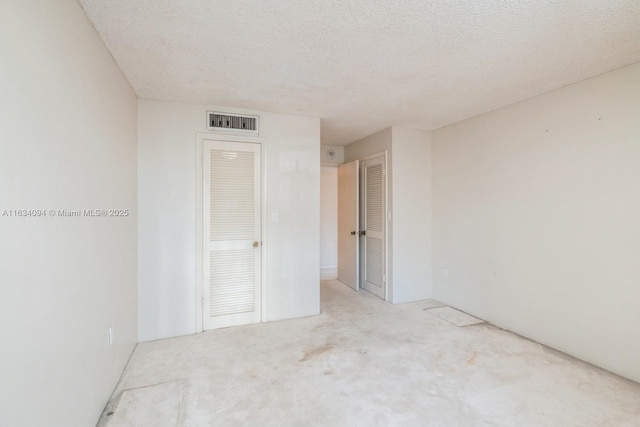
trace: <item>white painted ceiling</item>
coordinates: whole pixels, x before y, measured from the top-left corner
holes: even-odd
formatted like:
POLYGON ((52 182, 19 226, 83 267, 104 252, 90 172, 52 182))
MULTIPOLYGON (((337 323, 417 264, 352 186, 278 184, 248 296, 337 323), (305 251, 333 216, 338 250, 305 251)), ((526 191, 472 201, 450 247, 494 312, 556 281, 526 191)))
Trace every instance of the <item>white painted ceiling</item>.
POLYGON ((322 118, 322 143, 343 145, 395 124, 431 130, 640 60, 640 0, 395 0, 79 0, 139 97, 144 98, 235 107, 318 117, 322 118))

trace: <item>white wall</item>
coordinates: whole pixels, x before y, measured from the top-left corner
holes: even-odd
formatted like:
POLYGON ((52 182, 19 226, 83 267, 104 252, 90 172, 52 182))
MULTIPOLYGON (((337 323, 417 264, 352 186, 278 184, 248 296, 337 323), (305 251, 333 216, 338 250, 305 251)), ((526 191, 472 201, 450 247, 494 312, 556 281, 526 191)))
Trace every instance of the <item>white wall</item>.
POLYGON ((337 269, 337 167, 321 167, 321 175, 320 218, 320 269, 337 269))
POLYGON ((491 322, 640 382, 640 261, 640 62, 577 84, 474 118, 435 131, 433 146, 433 174, 434 290, 436 298, 491 322), (442 268, 448 268, 448 280, 441 277, 442 268))
POLYGON ((338 253, 337 252, 337 235, 338 231, 337 220, 337 166, 344 163, 344 146, 321 145, 321 173, 320 230, 320 258, 321 278, 324 280, 333 280, 337 278, 338 253), (324 155, 329 148, 335 152, 335 158, 330 161, 324 155))
POLYGON ((143 341, 192 333, 196 332, 196 151, 197 133, 206 131, 206 110, 259 114, 260 118, 260 136, 268 138, 266 149, 267 212, 269 221, 273 211, 279 211, 279 223, 266 222, 267 236, 266 257, 267 280, 262 286, 267 295, 266 320, 290 318, 319 313, 320 159, 320 119, 240 110, 220 107, 140 100, 138 131, 138 260, 139 339, 143 341))
POLYGON ((115 385, 136 342, 136 97, 76 1, 21 0, 0 3, 0 59, 0 266, 0 426, 94 426, 115 385), (4 209, 130 209, 129 217, 17 217, 1 216, 4 209), (108 345, 108 327, 114 327, 114 345, 108 345))
POLYGON ((394 280, 392 302, 397 303, 415 301, 432 297, 431 275, 431 132, 401 127, 392 127, 392 133, 394 210, 393 211, 393 264, 394 280))

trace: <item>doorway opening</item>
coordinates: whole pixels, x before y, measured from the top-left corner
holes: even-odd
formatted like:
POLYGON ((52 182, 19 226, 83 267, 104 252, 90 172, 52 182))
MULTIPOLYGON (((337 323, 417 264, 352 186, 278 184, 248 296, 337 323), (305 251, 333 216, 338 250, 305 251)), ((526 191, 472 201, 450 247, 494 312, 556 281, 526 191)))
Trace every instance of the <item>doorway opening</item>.
POLYGON ((388 301, 387 270, 387 211, 387 176, 386 151, 338 166, 338 280, 355 290, 363 289, 383 299, 388 301))

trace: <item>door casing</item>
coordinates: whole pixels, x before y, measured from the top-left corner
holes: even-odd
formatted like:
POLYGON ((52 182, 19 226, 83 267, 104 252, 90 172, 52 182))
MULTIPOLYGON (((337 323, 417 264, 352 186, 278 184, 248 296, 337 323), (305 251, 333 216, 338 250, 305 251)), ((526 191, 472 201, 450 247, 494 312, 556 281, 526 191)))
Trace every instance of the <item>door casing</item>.
POLYGON ((252 143, 261 145, 261 191, 262 195, 261 206, 261 240, 262 244, 261 257, 261 322, 266 322, 268 309, 267 302, 268 284, 266 279, 268 266, 266 264, 268 245, 266 229, 266 209, 267 191, 266 184, 267 170, 266 166, 267 150, 267 139, 262 137, 238 135, 229 135, 202 133, 198 133, 196 145, 196 226, 195 234, 196 250, 196 265, 195 302, 195 332, 203 332, 203 269, 205 252, 202 244, 203 240, 203 149, 204 141, 234 142, 241 143, 252 143))
POLYGON ((359 275, 360 280, 359 287, 387 300, 387 249, 388 210, 387 209, 387 175, 386 156, 382 154, 360 161, 360 169, 359 174, 361 194, 359 206, 360 228, 361 232, 367 232, 367 234, 360 234, 358 239, 360 256, 359 261, 360 274, 359 275), (383 229, 380 236, 375 238, 368 234, 374 232, 370 229, 367 218, 367 211, 368 205, 367 201, 368 189, 366 168, 374 167, 370 165, 380 165, 382 174, 381 190, 383 193, 381 203, 381 220, 383 229), (382 244, 383 255, 381 269, 382 267, 382 294, 376 288, 380 288, 371 282, 367 286, 367 246, 370 238, 378 239, 382 238, 382 244))

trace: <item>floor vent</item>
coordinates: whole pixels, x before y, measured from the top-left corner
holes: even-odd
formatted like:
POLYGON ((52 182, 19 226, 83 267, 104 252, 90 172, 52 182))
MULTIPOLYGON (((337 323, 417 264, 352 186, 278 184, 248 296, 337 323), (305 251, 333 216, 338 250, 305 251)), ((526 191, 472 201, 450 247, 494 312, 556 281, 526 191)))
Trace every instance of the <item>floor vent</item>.
POLYGON ((208 130, 221 131, 232 131, 237 132, 258 133, 258 116, 239 115, 227 113, 207 112, 208 130))

